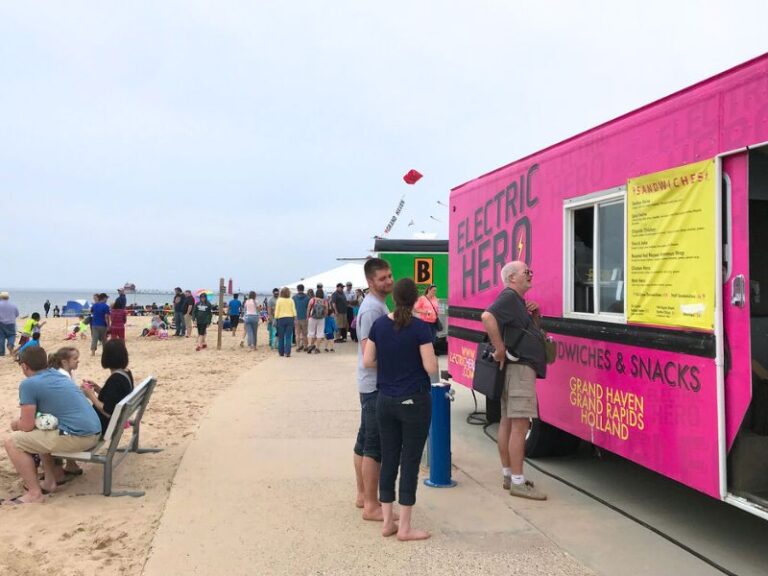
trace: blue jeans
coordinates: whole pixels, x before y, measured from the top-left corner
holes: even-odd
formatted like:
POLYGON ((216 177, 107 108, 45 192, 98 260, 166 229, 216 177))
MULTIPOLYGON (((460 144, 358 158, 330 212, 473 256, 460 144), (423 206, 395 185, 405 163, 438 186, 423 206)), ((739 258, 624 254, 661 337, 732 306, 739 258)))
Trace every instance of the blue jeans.
POLYGON ((183 313, 180 311, 174 311, 173 321, 175 326, 175 336, 185 336, 185 327, 183 319, 183 313))
POLYGON ((284 317, 276 320, 277 328, 278 351, 280 355, 290 355, 294 328, 294 317, 284 317))
POLYGON ((0 324, 0 356, 4 356, 6 349, 6 342, 9 349, 11 349, 15 346, 16 336, 16 323, 10 323, 8 324, 0 324))
POLYGON ((274 348, 275 338, 276 320, 268 320, 267 325, 268 334, 269 340, 269 348, 274 348))
POLYGON ((245 329, 248 348, 255 348, 257 344, 257 336, 260 317, 256 314, 251 315, 245 315, 244 320, 245 329))

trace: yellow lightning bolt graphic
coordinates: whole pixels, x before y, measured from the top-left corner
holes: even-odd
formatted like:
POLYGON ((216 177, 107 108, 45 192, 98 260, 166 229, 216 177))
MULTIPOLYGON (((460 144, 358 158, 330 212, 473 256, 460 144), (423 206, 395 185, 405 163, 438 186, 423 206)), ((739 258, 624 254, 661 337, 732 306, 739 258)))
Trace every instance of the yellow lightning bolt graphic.
POLYGON ((524 237, 524 233, 521 233, 519 238, 518 247, 518 260, 522 257, 524 245, 523 239, 524 237))

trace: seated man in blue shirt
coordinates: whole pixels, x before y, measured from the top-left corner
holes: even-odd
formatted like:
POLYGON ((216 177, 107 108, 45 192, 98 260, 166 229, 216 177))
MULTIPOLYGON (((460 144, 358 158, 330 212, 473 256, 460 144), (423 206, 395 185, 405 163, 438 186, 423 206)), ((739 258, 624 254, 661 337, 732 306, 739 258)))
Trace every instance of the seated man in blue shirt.
POLYGON ((21 369, 26 378, 19 385, 20 417, 11 422, 12 434, 5 440, 4 445, 9 458, 24 482, 26 493, 3 504, 23 504, 44 502, 43 491, 52 492, 57 488, 55 465, 51 453, 87 451, 97 444, 101 431, 101 425, 97 415, 82 393, 67 376, 56 370, 48 368, 47 354, 42 347, 31 347, 24 351, 20 360, 21 369), (35 427, 36 413, 51 414, 58 420, 58 429, 44 430, 35 427), (42 482, 38 481, 37 472, 33 457, 34 453, 41 456, 45 475, 42 482))

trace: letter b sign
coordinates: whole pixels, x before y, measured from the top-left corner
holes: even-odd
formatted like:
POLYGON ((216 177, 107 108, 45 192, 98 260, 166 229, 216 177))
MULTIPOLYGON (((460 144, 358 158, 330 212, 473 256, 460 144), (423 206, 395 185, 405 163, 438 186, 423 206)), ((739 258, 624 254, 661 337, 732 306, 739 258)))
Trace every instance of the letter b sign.
POLYGON ((414 263, 414 280, 416 284, 429 284, 433 283, 433 258, 415 258, 414 263))

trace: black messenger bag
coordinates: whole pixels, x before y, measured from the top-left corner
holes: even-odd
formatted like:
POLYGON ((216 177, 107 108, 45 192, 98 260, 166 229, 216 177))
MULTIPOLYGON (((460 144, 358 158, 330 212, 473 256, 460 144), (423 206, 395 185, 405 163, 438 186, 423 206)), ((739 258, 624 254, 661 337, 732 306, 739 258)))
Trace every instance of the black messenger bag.
POLYGON ((485 395, 487 399, 495 401, 500 400, 503 390, 505 370, 500 370, 500 364, 493 358, 494 348, 490 343, 484 342, 479 344, 476 354, 474 372, 472 384, 473 390, 485 395))

